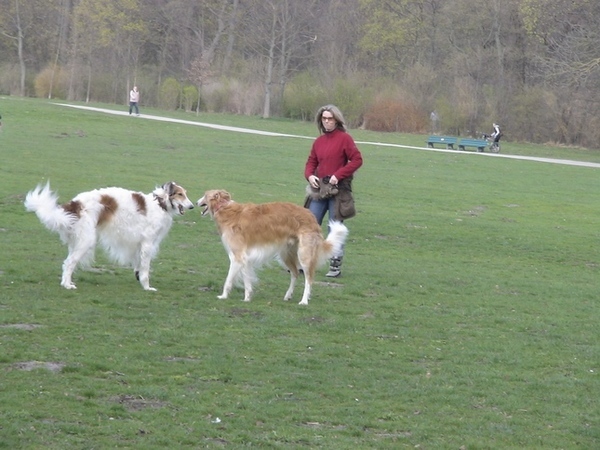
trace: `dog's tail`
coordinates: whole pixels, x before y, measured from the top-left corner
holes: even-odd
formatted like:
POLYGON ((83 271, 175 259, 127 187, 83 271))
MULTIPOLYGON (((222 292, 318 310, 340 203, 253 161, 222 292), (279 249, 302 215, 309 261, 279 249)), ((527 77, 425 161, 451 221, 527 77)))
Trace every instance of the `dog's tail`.
POLYGON ((66 231, 70 229, 77 220, 75 216, 66 212, 63 208, 58 205, 58 196, 50 190, 49 181, 45 186, 39 185, 27 194, 24 204, 27 211, 35 212, 43 225, 51 231, 59 233, 62 237, 66 231))
POLYGON ((342 222, 336 221, 331 221, 329 224, 329 234, 324 242, 323 249, 322 258, 326 260, 334 256, 342 254, 344 244, 349 232, 346 226, 342 222))

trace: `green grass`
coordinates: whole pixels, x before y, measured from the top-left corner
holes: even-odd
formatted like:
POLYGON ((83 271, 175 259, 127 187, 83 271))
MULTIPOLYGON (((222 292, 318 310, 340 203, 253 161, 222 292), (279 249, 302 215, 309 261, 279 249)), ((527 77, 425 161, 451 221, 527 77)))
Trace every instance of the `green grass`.
MULTIPOLYGON (((59 287, 61 264, 67 250, 22 205, 26 192, 47 178, 65 201, 84 190, 111 184, 147 192, 172 178, 186 187, 193 202, 207 189, 225 188, 240 202, 303 201, 303 168, 310 140, 251 135, 75 110, 40 101, 5 98, 0 100, 3 128, 0 140, 0 448, 62 449, 101 448, 416 448, 515 449, 597 448, 600 444, 598 302, 600 216, 598 212, 598 169, 361 144, 365 162, 354 182, 359 215, 348 222, 350 234, 342 278, 330 284, 321 271, 308 307, 299 307, 301 288, 292 302, 282 302, 289 276, 276 265, 263 269, 252 303, 242 303, 243 292, 237 289, 228 301, 217 300, 229 265, 213 222, 194 209, 176 221, 153 265, 152 284, 159 292, 144 292, 129 269, 115 267, 99 252, 94 272, 75 272, 76 292, 59 287), (61 371, 44 368, 48 363, 62 364, 61 371)), ((142 110, 147 113, 314 137, 314 125, 288 121, 206 114, 200 116, 142 110)), ((600 161, 592 151, 506 143, 502 153, 600 161)), ((356 140, 423 146, 425 137, 355 131, 356 140)))

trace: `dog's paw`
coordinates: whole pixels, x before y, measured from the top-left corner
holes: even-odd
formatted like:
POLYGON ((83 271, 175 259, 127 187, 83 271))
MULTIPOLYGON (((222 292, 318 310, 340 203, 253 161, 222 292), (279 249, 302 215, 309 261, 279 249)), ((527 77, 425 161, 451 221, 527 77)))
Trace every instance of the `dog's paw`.
POLYGON ((308 301, 305 301, 303 300, 298 303, 300 305, 306 306, 308 305, 308 301))
POLYGON ((151 291, 157 291, 157 289, 152 287, 149 287, 144 290, 151 291))
POLYGON ((227 295, 221 294, 223 295, 218 295, 217 298, 220 299, 227 299, 228 297, 227 295))
POLYGON ((62 286, 67 289, 69 290, 73 290, 77 289, 76 285, 72 283, 68 283, 70 284, 63 284, 62 286))

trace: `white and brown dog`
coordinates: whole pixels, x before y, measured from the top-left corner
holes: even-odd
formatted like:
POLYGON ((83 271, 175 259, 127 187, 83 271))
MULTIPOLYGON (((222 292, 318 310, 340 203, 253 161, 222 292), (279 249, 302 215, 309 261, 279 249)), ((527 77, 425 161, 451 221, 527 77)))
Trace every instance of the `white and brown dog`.
POLYGON ((93 190, 79 194, 69 202, 61 206, 57 204, 58 196, 50 190, 49 182, 45 186, 39 185, 27 194, 25 204, 26 210, 35 212, 42 223, 50 230, 59 234, 62 242, 68 246, 68 255, 63 264, 61 285, 67 289, 77 289, 71 278, 78 265, 87 266, 93 261, 95 249, 98 244, 105 249, 109 257, 117 263, 133 267, 136 277, 144 289, 154 291, 149 282, 150 263, 158 252, 160 243, 167 234, 173 222, 173 215, 184 215, 184 210, 194 208, 193 203, 188 199, 185 189, 173 182, 169 182, 147 194, 114 187, 93 190))
POLYGON ((244 301, 250 301, 252 293, 252 285, 256 278, 255 271, 266 262, 276 257, 291 273, 291 281, 283 300, 289 300, 292 296, 299 271, 303 271, 305 278, 305 286, 300 305, 307 305, 310 296, 316 268, 340 251, 349 232, 341 222, 330 222, 330 232, 327 239, 323 238, 321 229, 312 213, 307 209, 291 203, 279 202, 261 204, 239 203, 232 201, 230 194, 223 190, 208 190, 197 203, 199 207, 203 208, 202 215, 209 214, 215 221, 223 243, 230 260, 230 266, 220 299, 227 298, 235 282, 241 277, 245 289, 244 301))

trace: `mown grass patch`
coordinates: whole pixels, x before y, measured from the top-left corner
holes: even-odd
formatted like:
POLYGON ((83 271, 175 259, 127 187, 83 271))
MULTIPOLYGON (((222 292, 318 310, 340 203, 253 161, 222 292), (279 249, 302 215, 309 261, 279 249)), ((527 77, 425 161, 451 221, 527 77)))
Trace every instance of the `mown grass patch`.
MULTIPOLYGON (((217 299, 229 265, 213 223, 194 209, 176 221, 153 265, 152 282, 159 292, 143 292, 130 270, 116 267, 98 253, 94 272, 76 272, 77 291, 67 291, 59 286, 61 264, 67 250, 22 205, 26 191, 48 178, 63 200, 94 187, 115 185, 147 192, 171 178, 185 186, 194 201, 208 188, 226 188, 239 201, 261 202, 279 200, 301 203, 305 184, 302 174, 310 140, 252 135, 73 110, 41 101, 0 99, 4 130, 0 137, 1 166, 0 265, 0 448, 243 448, 596 448, 599 442, 597 317, 598 238, 597 169, 468 155, 360 145, 366 162, 354 182, 359 215, 348 222, 350 234, 342 278, 331 281, 320 275, 308 307, 282 301, 289 275, 276 265, 263 269, 253 302, 244 304, 239 289, 226 302, 217 299)), ((205 114, 196 119, 292 134, 315 135, 312 124, 205 114)), ((357 132, 356 139, 409 144, 422 138, 357 132)), ((539 147, 535 155, 576 159, 568 150, 539 147)))

